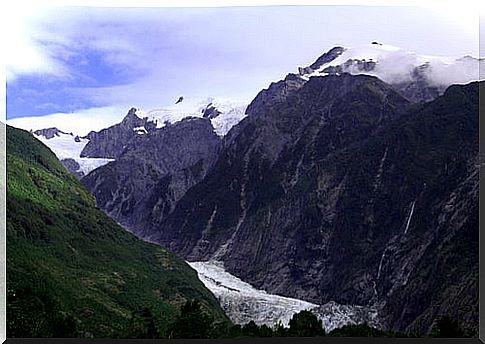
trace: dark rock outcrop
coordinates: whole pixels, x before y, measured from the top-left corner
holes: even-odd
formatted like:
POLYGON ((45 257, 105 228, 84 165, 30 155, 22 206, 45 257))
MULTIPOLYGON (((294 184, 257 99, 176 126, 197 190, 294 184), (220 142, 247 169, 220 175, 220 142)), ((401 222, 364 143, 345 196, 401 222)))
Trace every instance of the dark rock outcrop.
POLYGON ((60 134, 69 134, 62 131, 55 127, 53 127, 49 128, 41 129, 33 131, 34 134, 38 136, 43 136, 47 139, 50 139, 55 137, 56 136, 60 136, 60 134))
POLYGON ((208 118, 210 119, 218 117, 222 112, 217 109, 212 103, 210 103, 202 110, 203 118, 208 118))
POLYGON ((156 129, 156 124, 150 121, 146 118, 139 118, 136 114, 136 108, 131 108, 123 120, 119 123, 110 127, 97 132, 92 131, 85 137, 90 140, 81 152, 81 157, 100 158, 111 158, 116 159, 122 154, 124 150, 139 135, 134 129, 138 127, 145 127, 147 133, 156 129))
POLYGON ((78 162, 71 158, 66 158, 68 159, 62 159, 61 162, 64 167, 72 174, 78 179, 80 179, 84 176, 84 172, 80 171, 80 166, 78 162))
POLYGON ((331 49, 318 58, 310 67, 312 70, 316 70, 325 64, 332 61, 338 57, 344 52, 345 48, 338 46, 331 49))

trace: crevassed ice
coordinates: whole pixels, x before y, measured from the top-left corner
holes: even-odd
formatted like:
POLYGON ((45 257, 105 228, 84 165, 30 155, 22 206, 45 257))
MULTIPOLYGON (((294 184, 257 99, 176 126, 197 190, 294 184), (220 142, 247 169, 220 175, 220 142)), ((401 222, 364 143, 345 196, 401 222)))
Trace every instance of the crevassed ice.
POLYGON ((366 322, 375 327, 380 327, 377 310, 369 307, 350 305, 342 305, 332 301, 321 306, 307 301, 270 294, 263 290, 256 289, 251 285, 232 275, 225 270, 222 262, 214 261, 187 263, 196 270, 200 279, 204 284, 216 297, 229 318, 236 324, 245 324, 252 320, 259 325, 265 324, 270 327, 274 327, 278 322, 287 327, 292 316, 302 310, 310 310, 321 320, 324 328, 328 332, 348 324, 357 324, 366 322))

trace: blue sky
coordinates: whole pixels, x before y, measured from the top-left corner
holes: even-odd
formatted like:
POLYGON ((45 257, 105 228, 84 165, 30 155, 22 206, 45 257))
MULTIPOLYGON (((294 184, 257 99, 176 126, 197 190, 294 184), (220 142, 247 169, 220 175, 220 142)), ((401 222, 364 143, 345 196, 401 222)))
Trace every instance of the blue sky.
POLYGON ((69 7, 46 8, 21 15, 12 27, 12 46, 7 59, 7 119, 63 113, 97 112, 97 116, 123 114, 125 109, 132 106, 150 109, 172 103, 180 95, 195 97, 221 96, 239 100, 252 100, 258 91, 291 72, 296 72, 298 66, 306 66, 335 45, 352 46, 365 44, 375 40, 427 55, 478 56, 478 26, 473 25, 476 14, 472 9, 448 12, 433 8, 358 6, 267 6, 262 7, 186 8, 125 8, 69 7))

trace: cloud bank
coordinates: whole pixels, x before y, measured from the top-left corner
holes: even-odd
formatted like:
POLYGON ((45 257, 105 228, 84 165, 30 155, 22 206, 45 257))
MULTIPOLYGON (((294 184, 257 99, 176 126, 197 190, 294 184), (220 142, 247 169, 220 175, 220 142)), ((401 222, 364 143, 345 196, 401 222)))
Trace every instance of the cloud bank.
POLYGON ((36 117, 22 117, 7 120, 7 124, 30 131, 45 128, 56 127, 62 131, 76 135, 82 136, 86 135, 92 130, 98 131, 120 122, 129 109, 113 107, 102 107, 83 110, 73 113, 58 113, 36 117))
MULTIPOLYGON (((476 55, 475 36, 451 20, 445 20, 431 10, 422 8, 358 6, 278 6, 274 7, 178 8, 123 8, 79 7, 21 8, 18 13, 8 14, 7 85, 7 118, 46 116, 54 121, 61 115, 73 118, 75 113, 98 122, 106 121, 93 116, 107 117, 106 122, 115 116, 121 116, 132 106, 146 109, 163 107, 183 95, 197 98, 224 97, 236 100, 251 99, 271 82, 281 79, 289 72, 296 72, 297 66, 307 65, 334 45, 353 46, 376 40, 386 42, 421 54, 438 55, 476 55), (453 45, 446 39, 452 32, 453 45)), ((54 122, 38 118, 33 120, 54 126, 54 122)), ((446 74, 454 77, 454 72, 447 69, 446 74)), ((442 74, 437 66, 437 79, 442 74)), ((462 16, 468 18, 468 12, 462 16)))

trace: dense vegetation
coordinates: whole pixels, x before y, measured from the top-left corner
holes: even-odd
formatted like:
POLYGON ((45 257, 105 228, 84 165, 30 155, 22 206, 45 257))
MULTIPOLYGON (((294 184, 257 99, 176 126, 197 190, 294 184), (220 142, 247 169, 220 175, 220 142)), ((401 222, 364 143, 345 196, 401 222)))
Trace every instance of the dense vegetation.
MULTIPOLYGON (((180 314, 170 326, 168 338, 198 338, 202 339, 215 338, 246 338, 269 337, 321 337, 325 336, 338 337, 387 337, 400 338, 421 337, 416 334, 407 334, 399 332, 379 330, 366 324, 360 324, 346 325, 326 333, 320 320, 312 312, 304 310, 293 315, 287 327, 277 324, 273 327, 265 325, 257 325, 253 320, 244 325, 231 325, 227 323, 215 323, 213 318, 202 309, 197 301, 187 301, 183 307, 180 314)), ((448 315, 444 315, 437 322, 428 337, 442 337, 447 338, 470 337, 476 336, 476 334, 465 332, 458 323, 448 315)), ((151 323, 147 319, 146 323, 151 323)))
POLYGON ((166 336, 171 323, 187 300, 197 300, 201 308, 210 315, 216 324, 229 322, 214 297, 198 279, 195 271, 175 256, 156 245, 143 242, 124 230, 95 206, 95 200, 78 181, 64 169, 52 152, 27 132, 7 126, 7 337, 86 337, 141 338, 166 336))

